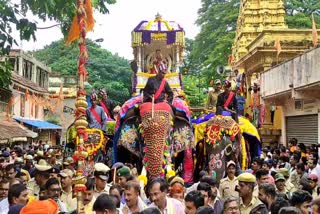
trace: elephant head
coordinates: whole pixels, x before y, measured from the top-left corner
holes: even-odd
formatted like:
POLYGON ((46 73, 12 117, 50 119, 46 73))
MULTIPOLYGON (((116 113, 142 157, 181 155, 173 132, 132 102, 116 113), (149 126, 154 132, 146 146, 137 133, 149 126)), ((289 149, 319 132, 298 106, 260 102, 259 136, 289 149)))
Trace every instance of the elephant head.
POLYGON ((224 177, 223 176, 226 168, 226 164, 229 160, 233 160, 237 163, 239 151, 239 133, 240 129, 238 124, 230 117, 222 116, 219 115, 212 118, 207 123, 205 139, 206 145, 207 155, 208 169, 216 174, 216 179, 219 180, 224 177))
POLYGON ((144 163, 146 167, 148 173, 148 177, 152 179, 153 178, 164 175, 163 169, 163 165, 170 162, 170 158, 169 147, 166 142, 172 127, 172 119, 173 113, 170 106, 166 103, 160 103, 156 104, 148 103, 144 103, 140 105, 141 125, 141 130, 144 141, 145 147, 145 152, 144 163))

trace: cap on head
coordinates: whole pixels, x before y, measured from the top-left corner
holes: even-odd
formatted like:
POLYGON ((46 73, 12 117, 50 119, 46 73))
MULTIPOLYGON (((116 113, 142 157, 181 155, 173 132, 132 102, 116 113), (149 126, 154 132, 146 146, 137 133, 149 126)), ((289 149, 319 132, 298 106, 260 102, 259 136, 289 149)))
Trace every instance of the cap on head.
POLYGON ((236 165, 234 161, 230 160, 227 164, 227 168, 232 165, 236 167, 236 165))
POLYGON ((317 183, 318 179, 318 176, 315 174, 311 174, 308 176, 308 180, 316 181, 317 183))
POLYGON ((131 174, 129 173, 131 173, 129 168, 124 166, 124 167, 121 168, 117 170, 117 176, 126 176, 131 174))
POLYGON ((170 181, 169 185, 171 186, 176 183, 179 183, 184 186, 184 181, 181 177, 177 176, 176 176, 170 181))
POLYGON ((279 168, 277 171, 277 173, 279 173, 283 175, 285 177, 289 177, 289 170, 286 168, 279 168))
POLYGON ((38 164, 35 164, 35 168, 39 171, 47 171, 52 169, 52 165, 51 167, 44 159, 41 159, 38 164))
POLYGON ((231 87, 231 82, 227 80, 224 80, 223 83, 224 87, 229 88, 231 87))
POLYGON ((108 173, 110 170, 110 168, 106 165, 102 163, 96 163, 94 166, 95 171, 94 172, 94 176, 98 176, 100 179, 104 180, 108 180, 108 173))
POLYGON ((97 99, 97 95, 94 91, 90 96, 90 100, 92 101, 96 101, 97 99))
POLYGON ((249 173, 243 173, 238 176, 238 181, 241 182, 254 183, 256 182, 256 178, 253 174, 249 173))
POLYGON ((275 182, 283 180, 281 181, 285 181, 285 178, 283 174, 277 173, 275 176, 275 182))
POLYGON ((215 85, 220 84, 221 84, 221 80, 220 79, 216 79, 214 82, 215 85))
POLYGON ((73 171, 69 169, 65 169, 61 171, 60 171, 59 175, 62 177, 68 177, 72 178, 73 176, 73 171))

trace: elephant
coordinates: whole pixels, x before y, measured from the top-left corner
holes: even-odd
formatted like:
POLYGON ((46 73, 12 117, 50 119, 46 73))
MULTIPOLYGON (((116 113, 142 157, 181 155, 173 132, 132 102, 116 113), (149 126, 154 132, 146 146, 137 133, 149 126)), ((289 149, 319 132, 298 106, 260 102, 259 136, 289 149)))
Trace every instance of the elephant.
POLYGON ((165 103, 160 103, 152 105, 152 103, 142 103, 142 96, 138 95, 124 103, 120 111, 120 119, 116 126, 116 130, 114 138, 113 151, 114 162, 130 162, 137 166, 139 172, 145 165, 149 178, 164 176, 164 169, 172 163, 172 157, 173 155, 193 146, 193 134, 190 117, 191 114, 187 105, 181 98, 174 98, 172 105, 165 103))
POLYGON ((236 163, 238 171, 248 169, 250 165, 250 161, 255 157, 261 155, 261 144, 259 135, 257 130, 245 117, 239 117, 239 123, 233 120, 227 112, 225 112, 221 115, 216 115, 213 113, 200 117, 200 120, 193 120, 194 125, 198 143, 205 144, 205 148, 206 152, 205 157, 205 161, 203 161, 202 167, 207 169, 218 181, 225 176, 226 166, 228 161, 232 160, 236 163))

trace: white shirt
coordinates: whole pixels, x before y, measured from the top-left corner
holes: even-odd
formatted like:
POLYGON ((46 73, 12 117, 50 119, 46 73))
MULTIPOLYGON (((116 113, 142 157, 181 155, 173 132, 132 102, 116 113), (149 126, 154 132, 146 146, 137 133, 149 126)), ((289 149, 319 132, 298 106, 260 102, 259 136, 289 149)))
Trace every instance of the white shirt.
POLYGON ((0 214, 7 214, 9 210, 9 205, 8 198, 3 199, 0 203, 0 214))

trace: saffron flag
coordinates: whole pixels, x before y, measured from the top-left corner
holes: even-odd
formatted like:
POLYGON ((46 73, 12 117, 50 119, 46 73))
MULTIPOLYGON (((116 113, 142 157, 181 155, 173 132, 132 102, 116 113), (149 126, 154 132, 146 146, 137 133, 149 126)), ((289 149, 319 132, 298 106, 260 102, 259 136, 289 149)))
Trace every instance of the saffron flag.
POLYGON ((313 44, 315 48, 317 45, 318 35, 316 25, 316 23, 314 19, 314 15, 312 13, 312 32, 313 44))
POLYGON ((281 43, 280 44, 280 39, 278 38, 275 42, 275 46, 274 46, 277 51, 277 57, 278 57, 282 50, 281 43))
MULTIPOLYGON (((92 7, 91 0, 85 0, 83 6, 84 12, 85 10, 84 20, 86 24, 86 30, 87 32, 92 30, 94 26, 94 22, 93 13, 92 7)), ((68 36, 66 42, 66 44, 70 44, 73 41, 79 38, 80 38, 80 27, 79 22, 77 14, 73 19, 72 25, 71 25, 68 36)))

